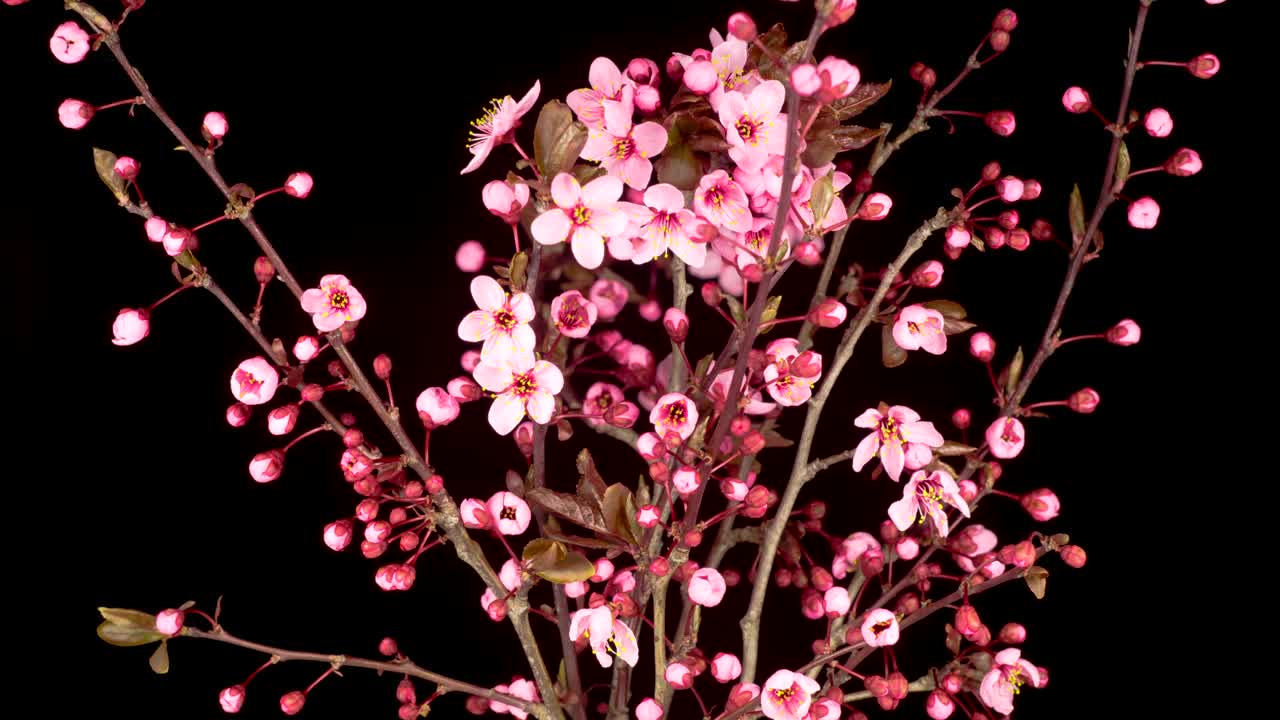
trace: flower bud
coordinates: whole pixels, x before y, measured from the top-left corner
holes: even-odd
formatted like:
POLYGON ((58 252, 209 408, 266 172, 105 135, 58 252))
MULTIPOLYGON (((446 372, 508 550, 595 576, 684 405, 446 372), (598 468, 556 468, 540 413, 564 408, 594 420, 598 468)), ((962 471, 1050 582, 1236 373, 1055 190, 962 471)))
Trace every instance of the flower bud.
POLYGON ((303 172, 295 172, 288 176, 284 186, 285 193, 295 198, 304 199, 308 196, 312 189, 314 182, 312 177, 309 173, 303 172))
POLYGON ((1197 174, 1202 168, 1202 163, 1200 157, 1196 151, 1186 148, 1181 148, 1164 165, 1165 171, 1176 176, 1183 177, 1197 174))
POLYGON ((1023 228, 1014 228, 1008 234, 1008 244, 1011 249, 1021 252, 1029 248, 1031 243, 1031 237, 1027 230, 1023 228))
POLYGON ((1205 53, 1194 58, 1187 64, 1188 70, 1196 77, 1202 79, 1208 79, 1216 75, 1220 68, 1220 62, 1216 55, 1209 53, 1205 53))
POLYGON ((650 573, 658 577, 664 577, 670 570, 669 561, 664 557, 659 557, 654 559, 650 562, 649 569, 650 573))
POLYGON ((655 86, 660 82, 659 69, 655 61, 647 58, 635 58, 630 61, 625 69, 624 73, 637 84, 655 86))
POLYGON ((1030 233, 1032 238, 1038 241, 1050 241, 1054 239, 1055 235, 1052 225, 1046 220, 1042 218, 1037 218, 1033 223, 1030 233))
POLYGON ((828 328, 837 327, 843 323, 847 317, 847 308, 840 300, 832 298, 825 298, 809 314, 809 321, 821 327, 828 328))
POLYGON ((796 245, 793 251, 793 256, 797 262, 803 265, 812 267, 823 264, 822 252, 817 243, 811 242, 803 242, 796 245))
POLYGON ((196 239, 191 231, 183 228, 173 228, 167 231, 161 242, 167 255, 171 257, 175 257, 181 254, 185 250, 196 248, 196 239))
POLYGON ((305 704, 306 696, 304 692, 300 691, 293 691, 282 696, 280 703, 281 711, 287 715, 295 715, 300 712, 305 704))
POLYGON ((922 264, 913 271, 911 275, 911 282, 915 287, 930 288, 934 288, 940 285, 942 281, 944 270, 943 266, 939 261, 931 260, 922 264))
POLYGON ((750 15, 744 12, 737 12, 729 17, 728 24, 728 32, 734 37, 746 43, 750 43, 756 38, 757 32, 757 27, 755 22, 750 15))
POLYGON ((1094 390, 1090 388, 1084 388, 1074 393, 1069 397, 1067 402, 1070 409, 1081 414, 1088 414, 1095 411, 1100 401, 1100 395, 1094 390))
POLYGON ((273 481, 279 477, 283 469, 285 457, 284 453, 278 449, 265 452, 258 453, 252 460, 249 466, 250 475, 256 482, 265 483, 273 481))
POLYGON ((112 343, 118 346, 125 346, 135 344, 149 335, 149 311, 145 309, 131 309, 127 308, 119 311, 112 327, 114 337, 112 343))
POLYGON ((1160 208, 1156 201, 1150 196, 1145 196, 1130 203, 1128 210, 1128 219, 1131 226, 1138 229, 1152 229, 1157 223, 1160 212, 1160 208))
POLYGON ((1018 20, 1016 13, 1011 9, 1006 8, 998 12, 993 22, 993 29, 1011 33, 1017 26, 1018 20))
POLYGON ((1134 321, 1130 319, 1124 319, 1111 328, 1106 333, 1106 338, 1108 342, 1122 346, 1130 346, 1135 344, 1140 340, 1141 334, 1140 326, 1134 321))
POLYGON ((242 708, 245 700, 246 690, 243 685, 235 685, 223 689, 219 694, 219 702, 223 711, 230 714, 238 713, 242 708))
POLYGON ((113 170, 116 175, 127 181, 131 182, 135 180, 140 170, 140 166, 137 160, 133 158, 125 156, 120 156, 113 166, 113 170))
POLYGON ((455 252, 455 263, 458 269, 464 272, 473 273, 478 272, 483 268, 487 258, 487 254, 482 244, 473 240, 469 240, 462 243, 455 252))
POLYGON ((664 677, 669 685, 676 690, 688 689, 692 686, 694 677, 690 668, 682 662, 677 661, 669 664, 665 670, 664 677))
POLYGON ((208 142, 220 141, 224 137, 228 130, 228 123, 224 114, 220 112, 208 112, 203 120, 201 131, 208 142))
POLYGON ((866 197, 858 211, 857 217, 866 220, 879 220, 884 219, 888 215, 893 203, 890 197, 885 193, 873 193, 866 197))
POLYGON ((673 342, 680 343, 684 342, 688 335, 689 323, 687 315, 682 311, 674 307, 667 309, 663 317, 663 324, 666 331, 673 342))
POLYGON ((971 244, 971 234, 965 227, 957 225, 952 225, 947 228, 945 232, 945 242, 948 247, 957 248, 963 248, 971 244))
POLYGON ((437 387, 432 387, 423 391, 418 397, 415 404, 417 410, 425 428, 429 430, 449 424, 458 417, 460 410, 459 401, 443 388, 437 387))
POLYGON ((1000 212, 997 216, 997 224, 1002 228, 1006 230, 1012 230, 1018 225, 1020 218, 1019 213, 1015 210, 1010 209, 1000 212))
POLYGON ((1067 545, 1058 550, 1061 557, 1066 564, 1074 568, 1078 568, 1082 567, 1086 564, 1087 556, 1086 552, 1078 546, 1072 545, 1067 545))
POLYGON ((961 408, 954 411, 951 417, 951 421, 956 428, 962 430, 967 429, 971 423, 971 415, 969 409, 961 408))
POLYGON ((683 85, 696 95, 705 95, 711 92, 719 83, 719 78, 715 67, 710 60, 696 60, 683 69, 683 85))
POLYGON ((723 298, 720 288, 715 282, 706 282, 701 287, 701 296, 704 302, 708 305, 714 307, 719 305, 723 298))
POLYGON ((644 505, 637 510, 636 515, 636 521, 641 527, 648 528, 652 528, 660 522, 661 513, 657 507, 653 505, 644 505))
POLYGON ((92 105, 80 100, 68 98, 61 103, 58 109, 59 122, 68 129, 79 129, 87 125, 95 113, 95 109, 92 105))
POLYGON ((270 433, 278 436, 287 434, 293 431, 299 415, 299 406, 291 404, 275 408, 268 413, 268 428, 270 433))
POLYGON ((615 427, 624 428, 629 428, 633 426, 639 418, 640 412, 639 408, 633 403, 629 401, 624 401, 612 404, 605 412, 604 417, 606 422, 615 427))
POLYGON ((1173 128, 1173 121, 1169 112, 1162 108, 1154 108, 1146 113, 1143 123, 1144 127, 1148 134, 1154 137, 1161 138, 1168 136, 1171 132, 1173 128))
POLYGON ((955 708, 954 700, 945 691, 938 689, 934 689, 929 695, 926 700, 926 712, 932 720, 945 720, 951 716, 955 708))
POLYGON ((972 356, 985 363, 990 362, 994 355, 996 344, 993 338, 987 332, 978 332, 970 335, 970 351, 972 356))
POLYGON ((1008 47, 1010 42, 1010 36, 1008 32, 1003 30, 993 30, 990 35, 988 40, 992 50, 998 53, 1005 51, 1008 47))
POLYGON ((335 551, 342 551, 349 545, 353 537, 353 528, 350 520, 343 519, 330 523, 324 527, 324 543, 331 549, 335 551))
POLYGON ((1060 502, 1057 496, 1050 490, 1046 488, 1041 488, 1028 493, 1021 498, 1021 504, 1034 519, 1041 522, 1045 522, 1058 516, 1060 509, 1060 502))
POLYGON ((1027 633, 1026 629, 1023 625, 1015 623, 1007 623, 1001 630, 998 636, 1000 641, 1007 644, 1020 644, 1025 642, 1027 633))
POLYGON ((1016 130, 1016 119, 1014 114, 1010 111, 990 111, 984 118, 984 122, 995 134, 1006 137, 1011 135, 1016 130))
POLYGON ((1077 86, 1072 86, 1065 91, 1062 97, 1062 103, 1069 112, 1076 113, 1084 113, 1089 111, 1091 107, 1091 98, 1088 92, 1077 86))
POLYGON ((250 418, 252 411, 251 407, 242 403, 237 402, 227 408, 226 415, 226 421, 233 427, 243 427, 250 418))
POLYGON ((181 630, 184 624, 185 614, 184 610, 174 609, 166 609, 157 614, 155 618, 155 627, 158 632, 170 637, 177 635, 181 630))

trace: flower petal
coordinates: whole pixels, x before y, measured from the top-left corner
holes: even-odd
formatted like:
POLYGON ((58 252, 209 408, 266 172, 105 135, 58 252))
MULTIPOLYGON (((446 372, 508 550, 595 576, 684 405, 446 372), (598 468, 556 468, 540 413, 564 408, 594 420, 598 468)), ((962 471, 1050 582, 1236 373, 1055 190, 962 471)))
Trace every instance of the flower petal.
POLYGON ((905 454, 901 444, 897 442, 890 442, 881 446, 880 453, 880 457, 886 471, 895 482, 899 480, 900 476, 905 464, 905 454))
POLYGON ((538 216, 531 224, 530 231, 536 241, 543 245, 557 244, 563 242, 569 234, 571 227, 571 223, 564 211, 558 208, 553 208, 538 216))
POLYGON ((470 287, 471 294, 476 304, 481 310, 495 311, 505 308, 507 299, 507 294, 499 283, 491 277, 484 275, 478 275, 471 280, 470 287))
POLYGON ((530 417, 539 424, 546 424, 552 417, 555 407, 555 400, 552 394, 541 389, 537 389, 526 398, 526 408, 530 417))
POLYGON ((573 255, 580 265, 587 269, 593 269, 600 266, 604 258, 604 243, 599 233, 590 227, 579 227, 575 233, 571 243, 573 255))
POLYGON ((909 529, 914 522, 917 514, 917 507, 913 492, 910 497, 905 497, 891 504, 888 509, 888 515, 898 530, 904 532, 909 529))
MULTIPOLYGON (((651 157, 660 153, 665 149, 668 139, 668 132, 659 124, 655 122, 645 122, 633 128, 631 132, 631 136, 635 143, 636 150, 644 157, 651 157)), ((673 210, 683 206, 683 198, 681 198, 680 206, 669 208, 673 210)))
POLYGON ((563 388, 563 376, 558 368, 552 363, 545 361, 537 361, 532 368, 533 377, 539 389, 544 390, 554 395, 559 393, 563 388))
POLYGON ((604 176, 594 179, 581 189, 581 196, 582 204, 593 210, 612 208, 613 204, 617 202, 623 191, 623 184, 621 180, 612 176, 604 176))
POLYGON ((525 405, 523 401, 511 393, 504 393, 495 397, 488 414, 488 422, 499 435, 507 435, 518 425, 525 415, 525 405))
POLYGON ((473 371, 473 377, 483 388, 491 392, 500 393, 508 389, 513 381, 512 372, 506 363, 500 363, 480 362, 473 371))
POLYGON ((860 471, 876 454, 879 449, 880 443, 878 432, 872 432, 863 438, 855 450, 852 466, 854 471, 860 471))
POLYGON ((494 330, 494 322, 492 313, 482 310, 476 310, 467 314, 460 323, 458 329, 458 335, 460 339, 470 342, 480 342, 490 337, 494 330))
POLYGON ((582 196, 582 188, 576 179, 569 173, 560 173, 553 180, 551 189, 553 199, 557 206, 566 210, 570 210, 577 206, 582 196))

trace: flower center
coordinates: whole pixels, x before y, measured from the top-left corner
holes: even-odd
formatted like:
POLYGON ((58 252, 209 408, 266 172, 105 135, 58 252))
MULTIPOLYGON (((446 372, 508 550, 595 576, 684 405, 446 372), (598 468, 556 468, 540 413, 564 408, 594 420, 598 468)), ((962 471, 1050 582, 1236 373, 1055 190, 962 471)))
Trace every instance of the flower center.
POLYGON ((517 397, 526 398, 534 392, 537 388, 537 383, 533 376, 532 371, 526 373, 515 375, 512 382, 511 390, 517 397))
POLYGON ((1013 422, 1007 420, 1006 422, 1001 435, 1001 439, 1008 443, 1015 444, 1021 440, 1020 436, 1017 434, 1016 427, 1013 422))
POLYGON ((1006 679, 1010 686, 1014 694, 1020 694, 1020 687, 1026 682, 1026 678, 1024 677, 1020 666, 1015 666, 1010 670, 1006 671, 1007 676, 1006 679))
POLYGON ((511 520, 513 521, 517 519, 517 513, 515 507, 508 506, 503 508, 499 517, 503 520, 511 520))
POLYGON ((771 691, 776 702, 784 702, 788 700, 793 696, 795 692, 793 687, 781 689, 775 689, 771 691))
POLYGON ((744 114, 734 125, 739 135, 744 142, 753 146, 758 144, 763 138, 762 128, 764 124, 760 121, 753 118, 748 114, 744 114))
POLYGON ((331 289, 329 295, 328 301, 331 308, 335 310, 341 310, 346 309, 350 303, 349 295, 344 291, 337 289, 331 289))
POLYGON ((495 98, 491 100, 489 104, 480 117, 472 121, 471 125, 476 129, 469 133, 468 147, 474 147, 490 138, 493 128, 493 120, 501 106, 503 100, 495 98))
POLYGON ((236 373, 236 379, 240 387, 239 395, 242 399, 247 395, 254 393, 260 388, 263 382, 251 373, 242 369, 238 369, 236 373))
POLYGON ((596 401, 597 406, 602 410, 606 410, 613 405, 613 399, 611 395, 606 394, 602 394, 596 401))
POLYGON ((679 224, 674 214, 660 211, 654 214, 653 219, 649 222, 648 226, 654 228, 664 237, 669 237, 679 225, 679 224))
POLYGON ((706 202, 718 208, 722 203, 724 195, 723 191, 719 187, 708 190, 706 193, 705 198, 706 202))
POLYGON ((591 218, 592 214, 591 210, 581 205, 579 205, 572 210, 571 216, 572 222, 576 225, 580 226, 588 224, 591 218))
POLYGON ((500 329, 505 331, 509 331, 515 327, 516 323, 516 319, 513 313, 505 309, 494 311, 492 315, 496 326, 500 329))
POLYGON ((882 442, 886 443, 891 442, 903 443, 902 434, 897 422, 893 417, 886 417, 880 421, 880 430, 882 442))
POLYGON ((665 412, 668 423, 674 425, 680 425, 684 423, 686 419, 686 409, 683 402, 673 402, 666 406, 665 412))
POLYGON ((612 153, 615 158, 622 160, 631 156, 635 150, 635 143, 633 139, 629 137, 615 139, 613 146, 612 153))
POLYGON ((583 315, 580 304, 574 299, 570 299, 563 304, 557 318, 557 324, 561 327, 567 329, 574 329, 580 327, 583 323, 583 315))
POLYGON ((879 635, 887 630, 892 626, 893 622, 891 619, 874 624, 871 628, 874 634, 879 635))
POLYGON ((732 91, 746 83, 742 69, 731 73, 720 73, 724 91, 727 92, 732 91))

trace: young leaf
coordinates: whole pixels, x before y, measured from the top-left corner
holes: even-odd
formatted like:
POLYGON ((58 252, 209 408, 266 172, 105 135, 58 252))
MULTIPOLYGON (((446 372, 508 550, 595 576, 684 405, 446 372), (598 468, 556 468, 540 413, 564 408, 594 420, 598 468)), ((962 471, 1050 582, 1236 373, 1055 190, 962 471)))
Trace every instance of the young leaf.
POLYGON ((1023 367, 1024 359, 1022 348, 1019 346, 1016 351, 1015 355, 1008 366, 1001 373, 1001 378, 1003 382, 1004 390, 1006 397, 1012 394, 1020 381, 1023 367))
POLYGON ((162 640, 166 637, 153 629, 147 630, 133 626, 116 624, 108 620, 98 626, 97 633, 100 638, 109 644, 121 647, 127 647, 143 645, 162 640))
POLYGON ((1038 566, 1032 566, 1025 571, 1024 578, 1033 595, 1038 599, 1043 599, 1046 589, 1047 577, 1049 573, 1046 569, 1038 566))
POLYGON ((167 642, 162 641, 149 659, 149 664, 152 670, 158 674, 167 674, 169 671, 169 658, 167 650, 167 642))
POLYGON ((1114 186, 1118 188, 1122 187, 1128 179, 1131 167, 1131 160, 1129 152, 1125 143, 1121 141, 1117 158, 1116 164, 1114 186))
POLYGON ((1081 241, 1085 235, 1086 225, 1084 206, 1080 190, 1078 184, 1073 186, 1069 202, 1069 220, 1070 226, 1073 236, 1073 246, 1081 241))
POLYGON ((855 125, 853 126, 842 126, 834 130, 831 135, 832 140, 838 149, 837 152, 844 152, 863 148, 885 133, 885 128, 877 128, 873 129, 855 125))
POLYGON ((151 630, 155 630, 155 615, 134 610, 117 608, 99 607, 98 609, 103 618, 113 624, 129 627, 151 630))
POLYGON ((962 320, 967 317, 967 312, 963 306, 953 301, 942 299, 937 300, 931 300, 922 304, 927 308, 939 312, 947 319, 962 320))
MULTIPOLYGON (((761 323, 767 323, 776 319, 782 297, 780 296, 772 296, 768 298, 761 314, 761 323)), ((759 330, 759 334, 767 334, 772 328, 772 326, 767 326, 759 330)))
POLYGON ((534 570, 549 568, 553 566, 567 554, 567 550, 562 543, 544 538, 538 538, 529 542, 522 551, 521 555, 524 562, 529 564, 534 570))
POLYGON ((580 478, 578 485, 579 494, 592 500, 596 506, 602 506, 606 492, 607 486, 595 466, 594 461, 589 450, 584 448, 577 457, 576 463, 580 478))
POLYGON ((631 491, 624 485, 617 483, 608 487, 604 495, 603 504, 603 511, 606 524, 611 533, 634 545, 638 544, 641 531, 635 519, 636 508, 631 491))
POLYGON ((842 122, 856 116, 876 103, 890 90, 893 81, 887 81, 883 83, 864 82, 859 84, 852 94, 847 97, 836 100, 830 107, 838 120, 842 122))
POLYGON ((109 151, 94 147, 93 152, 95 168, 99 177, 113 194, 121 205, 126 205, 129 201, 129 197, 126 191, 126 181, 115 172, 115 164, 118 158, 115 154, 109 151))
POLYGON ((538 576, 557 584, 565 584, 573 582, 585 581, 595 574, 595 567, 593 563, 580 553, 570 552, 553 565, 545 569, 533 571, 538 576))
POLYGON ((896 342, 893 337, 891 324, 886 323, 882 328, 882 364, 887 368, 892 368, 902 365, 907 359, 907 351, 900 347, 896 342))
POLYGON ((590 501, 575 494, 562 493, 543 488, 533 488, 528 491, 526 499, 553 514, 587 529, 607 534, 609 531, 600 508, 593 506, 590 501))
POLYGON ((527 272, 529 261, 528 255, 525 251, 521 251, 514 256, 510 265, 510 278, 513 291, 522 292, 526 290, 527 272))
POLYGON ((588 134, 586 127, 574 119, 572 110, 559 100, 552 100, 545 104, 539 114, 535 129, 534 146, 534 157, 543 177, 553 178, 561 172, 568 172, 573 166, 587 140, 588 134))
POLYGON ((976 451, 975 447, 952 441, 945 441, 941 447, 934 448, 934 453, 943 456, 959 456, 968 455, 976 451))

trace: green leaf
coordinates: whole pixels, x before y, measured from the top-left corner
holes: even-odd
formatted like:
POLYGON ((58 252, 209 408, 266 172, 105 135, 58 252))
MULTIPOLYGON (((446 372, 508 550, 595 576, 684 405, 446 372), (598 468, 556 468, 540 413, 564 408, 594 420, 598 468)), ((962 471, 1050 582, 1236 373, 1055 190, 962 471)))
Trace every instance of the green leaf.
POLYGON ((859 84, 851 95, 837 100, 830 106, 837 119, 842 122, 861 113, 876 103, 891 89, 892 80, 881 83, 864 82, 859 84))
POLYGON ((634 545, 638 545, 641 531, 635 519, 636 509, 633 495, 627 487, 619 483, 615 483, 607 488, 604 494, 603 505, 603 512, 606 524, 611 533, 634 545))
POLYGON ((114 624, 130 627, 151 630, 155 630, 155 615, 134 610, 117 608, 99 607, 98 610, 104 619, 114 624))
POLYGON ((692 190, 698 187, 701 176, 701 164, 690 145, 685 140, 685 133, 696 131, 697 125, 684 115, 667 119, 668 144, 655 164, 658 181, 670 184, 682 190, 692 190))
POLYGON ((1124 185, 1129 176, 1131 168, 1131 160, 1129 152, 1125 143, 1121 141, 1116 163, 1114 187, 1118 189, 1124 185))
POLYGON ((511 262, 509 271, 511 283, 513 290, 519 292, 524 292, 526 288, 529 257, 525 251, 521 251, 514 256, 511 262))
POLYGON ((558 541, 567 545, 600 550, 614 550, 620 547, 618 540, 609 540, 591 537, 560 533, 547 530, 545 533, 547 538, 558 541))
POLYGON ((884 367, 891 368, 902 365, 907 360, 907 351, 900 347, 893 338, 891 323, 887 323, 882 326, 882 353, 881 357, 884 367))
POLYGON ((1003 383, 1004 391, 1006 397, 1011 396, 1020 381, 1023 368, 1024 358, 1022 349, 1019 345, 1014 357, 1009 364, 1001 373, 1000 377, 1003 383))
POLYGON ((742 303, 736 298, 726 294, 723 298, 729 308, 730 315, 739 326, 745 323, 745 313, 742 303))
POLYGON ((130 199, 126 190, 127 182, 115 172, 114 166, 118 158, 115 154, 109 151, 94 147, 93 152, 95 168, 99 177, 113 194, 121 206, 129 203, 130 199))
POLYGON ((1073 246, 1081 242, 1085 234, 1086 228, 1085 212, 1082 197, 1078 184, 1073 186, 1069 202, 1069 220, 1070 226, 1073 236, 1073 246))
POLYGON ((586 127, 574 119, 572 110, 559 100, 551 100, 545 104, 539 114, 535 129, 534 146, 535 160, 543 177, 553 178, 559 173, 569 171, 573 166, 587 140, 588 132, 586 127))
POLYGON ((158 674, 167 674, 170 667, 166 641, 162 641, 149 659, 149 664, 152 670, 158 674))
POLYGON ((833 185, 833 173, 829 172, 813 183, 809 203, 816 221, 824 220, 827 216, 835 196, 835 191, 833 185))
POLYGON ((963 306, 953 301, 943 299, 926 301, 923 305, 927 308, 941 313, 945 319, 962 320, 967 317, 967 312, 963 306))
MULTIPOLYGON (((768 298, 761 314, 761 324, 770 322, 776 319, 782 298, 781 296, 772 296, 768 298)), ((759 330, 759 334, 764 335, 772 329, 772 325, 759 330)))
POLYGON ((700 359, 695 366, 694 378, 693 379, 694 384, 700 384, 705 377, 711 366, 714 361, 714 356, 711 354, 707 354, 700 359))
POLYGON ((521 555, 524 562, 530 565, 533 570, 545 569, 552 567, 564 557, 568 552, 562 543, 544 538, 538 538, 529 542, 522 551, 521 555))
POLYGON ((824 166, 831 163, 840 150, 839 146, 831 134, 825 134, 819 137, 806 141, 806 145, 801 157, 801 162, 806 166, 811 168, 824 166))
POLYGON ((557 584, 563 584, 584 581, 592 577, 595 573, 595 567, 593 563, 580 553, 570 552, 549 568, 534 571, 538 576, 557 584))
POLYGON ((1033 595, 1038 599, 1043 599, 1045 595, 1048 571, 1040 566, 1032 566, 1025 571, 1024 578, 1033 595))
POLYGON ((109 644, 121 647, 139 646, 163 640, 166 636, 153 629, 148 630, 132 626, 115 624, 110 621, 105 621, 97 627, 97 633, 100 638, 109 644))

